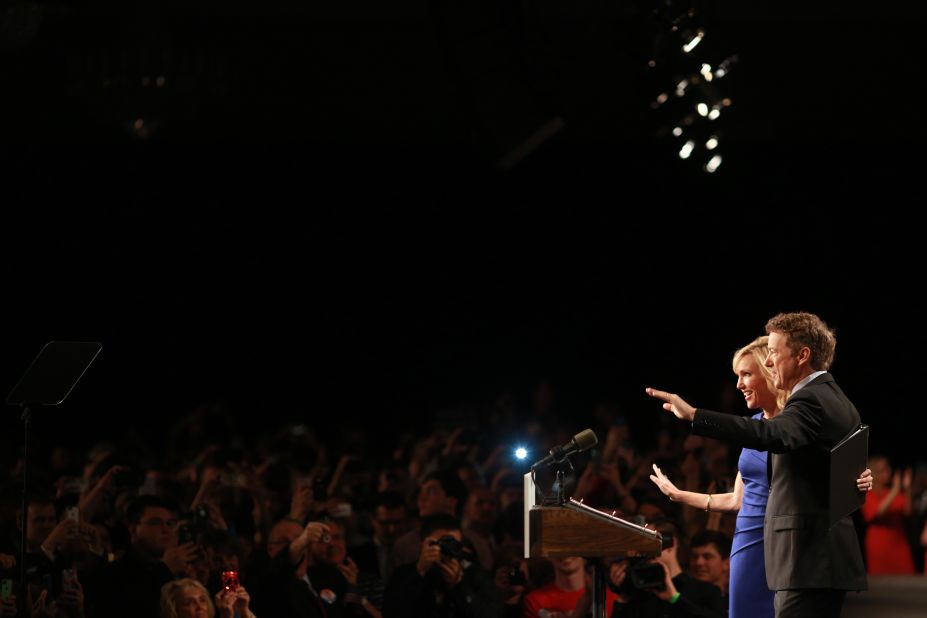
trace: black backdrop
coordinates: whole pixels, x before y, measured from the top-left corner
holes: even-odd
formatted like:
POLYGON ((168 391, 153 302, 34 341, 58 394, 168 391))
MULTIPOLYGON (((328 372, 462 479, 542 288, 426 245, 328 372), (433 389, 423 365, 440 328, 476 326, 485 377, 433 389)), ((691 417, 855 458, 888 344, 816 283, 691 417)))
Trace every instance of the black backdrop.
MULTIPOLYGON (((243 424, 302 414, 322 424, 343 417, 375 427, 415 426, 433 409, 490 399, 504 388, 526 389, 539 378, 551 379, 567 410, 584 410, 598 398, 618 399, 634 415, 662 414, 641 392, 648 383, 673 389, 706 406, 717 404, 733 350, 761 332, 766 319, 780 310, 815 310, 839 330, 835 375, 873 426, 873 448, 916 458, 916 382, 923 371, 920 315, 922 234, 916 221, 921 189, 923 83, 916 6, 702 4, 708 52, 740 57, 726 87, 734 102, 725 118, 724 164, 713 176, 678 158, 669 141, 654 139, 653 76, 641 68, 653 51, 654 28, 644 5, 585 2, 565 8, 553 3, 379 5, 360 3, 325 7, 138 4, 132 12, 95 3, 41 6, 42 21, 3 22, 2 74, 12 94, 3 101, 3 361, 0 383, 7 393, 42 344, 51 339, 100 339, 104 352, 66 405, 35 420, 41 431, 90 440, 104 431, 98 419, 174 418, 200 401, 229 400, 243 424), (553 119, 557 130, 508 170, 497 164, 553 119)), ((15 436, 17 413, 7 409, 4 433, 15 436)))

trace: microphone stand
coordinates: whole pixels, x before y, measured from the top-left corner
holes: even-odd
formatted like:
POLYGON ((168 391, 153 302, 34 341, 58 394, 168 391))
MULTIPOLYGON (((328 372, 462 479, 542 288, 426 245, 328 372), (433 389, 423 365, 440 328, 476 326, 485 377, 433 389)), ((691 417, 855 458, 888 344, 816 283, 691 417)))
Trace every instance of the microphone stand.
POLYGON ((555 476, 554 485, 556 489, 553 496, 547 494, 542 502, 547 506, 564 506, 568 501, 570 496, 567 495, 565 489, 565 471, 573 471, 573 467, 568 455, 561 458, 546 463, 547 467, 553 470, 555 476))
POLYGON ((562 506, 566 503, 566 499, 564 489, 564 477, 563 464, 566 459, 557 462, 556 467, 556 472, 557 496, 557 505, 562 506))

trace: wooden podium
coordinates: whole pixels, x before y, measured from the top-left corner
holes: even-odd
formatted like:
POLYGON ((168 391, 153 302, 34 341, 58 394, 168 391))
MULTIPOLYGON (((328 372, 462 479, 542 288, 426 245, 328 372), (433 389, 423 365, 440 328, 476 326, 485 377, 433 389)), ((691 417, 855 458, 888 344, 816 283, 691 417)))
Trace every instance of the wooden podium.
POLYGON ((609 513, 590 507, 571 498, 562 506, 526 506, 526 557, 566 557, 579 556, 590 559, 593 569, 592 613, 594 618, 604 618, 606 614, 605 599, 605 573, 598 558, 607 557, 658 557, 662 550, 662 535, 657 531, 643 527, 609 513))

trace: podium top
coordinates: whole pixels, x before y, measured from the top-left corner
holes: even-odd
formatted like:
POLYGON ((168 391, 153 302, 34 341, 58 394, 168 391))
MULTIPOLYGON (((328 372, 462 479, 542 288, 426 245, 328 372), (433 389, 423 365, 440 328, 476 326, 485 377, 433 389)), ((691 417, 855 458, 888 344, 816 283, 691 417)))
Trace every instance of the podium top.
POLYGON ((39 405, 57 405, 63 402, 99 353, 103 345, 96 342, 50 341, 44 346, 25 373, 7 397, 7 404, 20 406, 39 405))
POLYGON ((574 556, 593 557, 623 557, 658 556, 662 550, 663 539, 660 532, 638 525, 609 513, 587 506, 571 498, 564 506, 533 506, 529 513, 527 556, 564 557, 574 556))
POLYGON ((606 521, 638 534, 651 537, 655 539, 660 539, 661 535, 658 531, 639 525, 615 515, 589 506, 580 501, 575 500, 571 497, 565 506, 588 514, 593 517, 606 521))

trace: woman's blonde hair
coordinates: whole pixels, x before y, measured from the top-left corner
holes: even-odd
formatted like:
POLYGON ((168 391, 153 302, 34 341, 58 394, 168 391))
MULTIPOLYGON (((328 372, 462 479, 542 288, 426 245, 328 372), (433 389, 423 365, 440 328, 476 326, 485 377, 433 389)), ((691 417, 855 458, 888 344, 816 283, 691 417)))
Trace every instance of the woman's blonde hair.
POLYGON ((208 618, 214 618, 215 614, 215 609, 211 598, 206 588, 197 580, 190 578, 185 578, 177 580, 171 581, 162 586, 160 600, 160 618, 178 618, 177 605, 180 599, 180 594, 184 589, 193 588, 197 589, 205 595, 208 605, 208 618))
POLYGON ((771 392, 776 393, 776 402, 779 410, 783 409, 788 396, 787 392, 776 389, 769 369, 765 366, 765 362, 768 355, 768 336, 760 336, 752 342, 735 352, 733 356, 732 365, 733 371, 737 374, 737 364, 744 355, 751 354, 760 370, 771 392))

